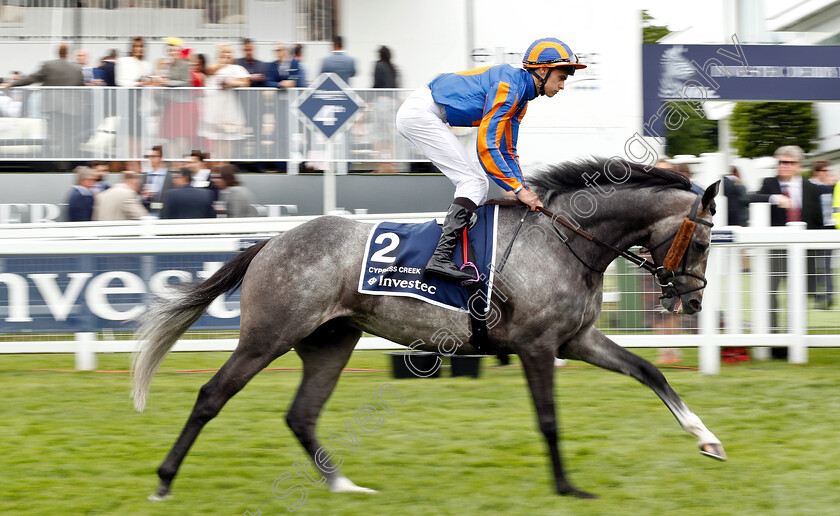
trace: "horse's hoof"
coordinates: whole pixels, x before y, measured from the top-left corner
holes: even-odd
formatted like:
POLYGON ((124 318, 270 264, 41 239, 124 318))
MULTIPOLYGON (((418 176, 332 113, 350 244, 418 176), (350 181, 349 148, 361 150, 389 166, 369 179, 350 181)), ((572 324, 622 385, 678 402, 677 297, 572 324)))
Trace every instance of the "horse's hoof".
POLYGON ((155 502, 159 502, 172 498, 172 494, 166 494, 162 496, 156 493, 150 495, 146 498, 150 501, 155 502))
POLYGON ((329 491, 335 493, 352 493, 375 494, 379 492, 372 489, 362 487, 357 485, 347 478, 345 477, 340 477, 330 484, 329 491))
POLYGON ((727 460, 727 456, 721 444, 719 443, 705 443, 700 445, 700 453, 704 455, 712 458, 718 460, 723 461, 727 460))
POLYGON ((566 486, 558 488, 558 493, 565 496, 573 496, 577 498, 584 499, 595 499, 598 497, 591 493, 576 489, 570 486, 566 486))

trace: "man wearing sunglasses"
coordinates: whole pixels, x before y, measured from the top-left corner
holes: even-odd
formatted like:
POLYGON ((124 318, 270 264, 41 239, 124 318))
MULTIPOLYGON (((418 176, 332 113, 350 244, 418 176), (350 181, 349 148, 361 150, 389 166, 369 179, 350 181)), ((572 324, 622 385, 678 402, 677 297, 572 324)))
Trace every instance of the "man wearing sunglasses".
MULTIPOLYGON (((771 202, 771 226, 784 226, 789 222, 805 222, 808 229, 822 229, 823 221, 819 187, 800 176, 800 167, 805 154, 799 146, 781 146, 774 155, 778 161, 776 176, 764 178, 761 189, 751 197, 752 202, 771 202)), ((787 274, 785 250, 775 249, 771 251, 770 267, 771 271, 771 331, 778 332, 777 316, 778 302, 776 294, 782 280, 787 274)), ((787 357, 787 348, 773 348, 773 357, 783 359, 787 357)), ((808 270, 813 268, 812 259, 808 259, 808 270)))

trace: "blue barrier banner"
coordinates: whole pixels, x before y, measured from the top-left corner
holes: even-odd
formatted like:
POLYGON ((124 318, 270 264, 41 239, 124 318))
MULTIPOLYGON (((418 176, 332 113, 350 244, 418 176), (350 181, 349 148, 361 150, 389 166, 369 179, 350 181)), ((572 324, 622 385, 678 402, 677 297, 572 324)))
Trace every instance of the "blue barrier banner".
MULTIPOLYGON (((165 292, 167 285, 200 281, 210 276, 237 253, 184 253, 180 254, 137 254, 7 255, 0 258, 0 333, 55 333, 110 330, 115 331, 133 331, 137 325, 134 318, 144 313, 149 302, 158 294, 165 292)), ((198 330, 239 330, 239 293, 236 291, 215 301, 192 329, 198 330)))
POLYGON ((739 45, 735 38, 732 45, 671 45, 643 44, 643 136, 665 137, 665 127, 678 130, 686 116, 703 116, 702 103, 709 100, 752 101, 840 101, 840 46, 739 45), (687 110, 676 107, 672 101, 686 101, 691 104, 687 110))

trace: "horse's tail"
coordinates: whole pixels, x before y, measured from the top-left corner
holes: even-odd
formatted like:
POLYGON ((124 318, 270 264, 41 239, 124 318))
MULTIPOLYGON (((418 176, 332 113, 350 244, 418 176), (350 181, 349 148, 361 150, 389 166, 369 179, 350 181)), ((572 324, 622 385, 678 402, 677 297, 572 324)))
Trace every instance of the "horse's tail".
POLYGON ((238 287, 241 283, 250 264, 254 258, 269 241, 265 240, 252 246, 235 257, 204 282, 180 287, 180 291, 170 297, 155 302, 141 318, 137 333, 140 346, 132 361, 132 391, 135 409, 142 412, 145 406, 147 396, 153 376, 163 360, 180 336, 190 328, 201 316, 209 305, 219 296, 238 287))

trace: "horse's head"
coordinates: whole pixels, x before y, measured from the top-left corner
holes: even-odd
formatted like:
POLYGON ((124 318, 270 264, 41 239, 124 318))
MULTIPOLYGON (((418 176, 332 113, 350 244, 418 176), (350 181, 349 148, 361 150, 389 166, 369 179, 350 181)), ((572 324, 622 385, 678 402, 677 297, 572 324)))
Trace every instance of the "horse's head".
POLYGON ((718 192, 720 180, 707 188, 702 196, 697 196, 690 205, 679 203, 678 211, 657 221, 651 229, 650 249, 653 260, 658 268, 655 276, 662 289, 663 296, 661 300, 662 307, 671 312, 682 310, 685 314, 694 314, 702 309, 703 290, 706 284, 704 275, 707 263, 711 239, 712 216, 714 212, 714 198, 718 192))

